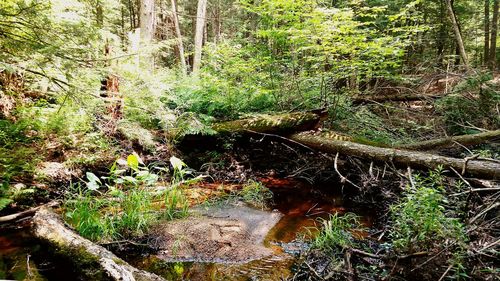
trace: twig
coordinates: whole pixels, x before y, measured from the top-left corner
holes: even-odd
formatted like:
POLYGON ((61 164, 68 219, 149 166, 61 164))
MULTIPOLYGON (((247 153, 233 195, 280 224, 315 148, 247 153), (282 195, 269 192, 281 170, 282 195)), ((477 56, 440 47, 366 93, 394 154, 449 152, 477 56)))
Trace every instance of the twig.
POLYGON ((279 135, 266 133, 258 132, 251 130, 248 129, 244 130, 255 134, 259 134, 264 136, 268 136, 275 137, 285 140, 303 147, 313 152, 317 152, 315 150, 308 146, 293 140, 279 135))
POLYGON ((487 245, 480 250, 476 252, 482 252, 500 243, 500 239, 497 240, 487 245))
POLYGON ((380 259, 385 257, 383 256, 382 256, 370 253, 353 248, 351 249, 352 253, 353 253, 361 255, 372 258, 376 259, 380 259))
POLYGON ((310 263, 305 262, 306 265, 309 269, 318 279, 325 280, 325 279, 320 276, 313 267, 308 264, 310 263))
POLYGON ((438 281, 442 281, 451 269, 453 266, 453 264, 450 264, 446 270, 443 274, 439 279, 438 281))
POLYGON ((464 158, 465 161, 464 162, 462 169, 462 175, 465 174, 466 170, 466 168, 468 161, 476 159, 479 157, 479 154, 475 154, 477 155, 473 155, 469 157, 464 158))
POLYGON ((361 190, 361 188, 345 177, 339 172, 337 163, 339 154, 338 151, 335 157, 334 164, 334 168, 337 173, 341 179, 342 182, 347 182, 354 186, 360 190, 361 190))
POLYGON ((478 219, 489 211, 499 206, 500 206, 500 202, 496 202, 488 207, 482 211, 477 215, 475 217, 471 219, 469 223, 471 224, 475 222, 478 219))
POLYGON ((355 272, 351 262, 352 250, 353 249, 347 249, 345 252, 344 256, 344 260, 346 265, 347 271, 349 274, 346 280, 353 281, 355 280, 355 272))

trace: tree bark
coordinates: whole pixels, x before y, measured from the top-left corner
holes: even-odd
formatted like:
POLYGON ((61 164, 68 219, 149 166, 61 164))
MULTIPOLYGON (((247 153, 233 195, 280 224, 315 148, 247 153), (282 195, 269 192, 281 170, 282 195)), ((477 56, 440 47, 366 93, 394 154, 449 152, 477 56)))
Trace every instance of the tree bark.
POLYGON ((181 65, 181 69, 184 75, 188 74, 187 73, 187 69, 184 51, 184 48, 182 35, 179 22, 177 10, 177 4, 176 0, 171 0, 172 11, 175 30, 178 43, 178 57, 181 65))
POLYGON ((416 143, 400 146, 400 148, 414 150, 435 149, 443 147, 450 146, 454 145, 458 143, 465 146, 475 145, 490 141, 500 140, 500 130, 495 131, 490 131, 482 133, 477 134, 457 136, 435 139, 416 143))
POLYGON ((80 273, 88 280, 93 280, 148 281, 165 281, 165 279, 156 275, 133 267, 106 249, 80 236, 71 230, 67 228, 58 215, 47 208, 43 207, 37 212, 33 218, 33 226, 32 231, 35 237, 47 243, 55 250, 57 254, 63 256, 69 261, 73 263, 80 273))
POLYGON ((288 137, 292 140, 320 151, 331 153, 339 153, 362 158, 366 160, 385 162, 390 162, 403 167, 408 166, 420 169, 435 169, 441 166, 447 169, 453 168, 458 171, 464 170, 466 174, 487 179, 496 179, 500 178, 500 164, 496 162, 490 161, 467 160, 441 156, 433 154, 397 149, 376 147, 352 142, 333 139, 317 136, 307 133, 297 133, 288 137))
POLYGON ((202 50, 203 44, 204 35, 205 21, 207 4, 207 0, 198 0, 196 23, 195 37, 194 39, 195 45, 193 63, 193 73, 196 74, 199 72, 201 65, 202 50))
POLYGON ((458 23, 457 19, 452 6, 451 0, 444 0, 446 1, 446 5, 449 16, 455 36, 455 38, 459 52, 465 67, 468 72, 469 69, 469 64, 462 37, 458 23))
POLYGON ((488 65, 490 54, 489 56, 490 32, 490 19, 489 21, 490 15, 490 0, 485 0, 484 7, 484 46, 483 57, 484 65, 488 65))
POLYGON ((353 104, 356 105, 368 103, 379 103, 391 101, 396 102, 401 102, 416 101, 432 99, 438 98, 444 95, 430 95, 410 93, 408 94, 403 93, 401 94, 375 95, 357 95, 351 98, 353 104))
POLYGON ((498 26, 499 4, 499 0, 494 0, 493 11, 493 16, 491 26, 491 34, 490 41, 491 39, 489 50, 489 66, 492 70, 496 68, 496 54, 497 36, 498 26))
POLYGON ((155 0, 141 0, 140 7, 140 25, 141 39, 146 43, 151 42, 154 36, 155 26, 155 0))

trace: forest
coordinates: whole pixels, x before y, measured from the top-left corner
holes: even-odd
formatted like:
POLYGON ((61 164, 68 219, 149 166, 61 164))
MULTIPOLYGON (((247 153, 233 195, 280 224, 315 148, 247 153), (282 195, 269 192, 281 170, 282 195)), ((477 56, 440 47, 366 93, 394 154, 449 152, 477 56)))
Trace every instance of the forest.
POLYGON ((497 46, 500 0, 0 0, 0 280, 101 280, 144 281, 185 280, 439 280, 500 280, 500 58, 497 46))

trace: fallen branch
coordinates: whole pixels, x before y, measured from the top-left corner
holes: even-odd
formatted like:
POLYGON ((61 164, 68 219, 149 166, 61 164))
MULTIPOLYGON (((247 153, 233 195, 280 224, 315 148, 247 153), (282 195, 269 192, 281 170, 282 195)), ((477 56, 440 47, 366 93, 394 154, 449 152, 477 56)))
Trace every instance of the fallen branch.
POLYGON ((74 232, 66 227, 58 215, 45 206, 38 210, 33 218, 33 232, 34 236, 50 245, 58 254, 63 256, 73 263, 86 280, 147 281, 165 281, 162 277, 156 275, 133 267, 106 249, 78 235, 74 232))
POLYGON ((354 105, 358 105, 368 103, 396 102, 402 102, 417 101, 433 99, 438 98, 444 95, 437 95, 415 94, 416 93, 409 94, 405 94, 397 93, 399 94, 381 95, 365 95, 367 96, 360 95, 354 96, 351 100, 354 105))
MULTIPOLYGON (((298 133, 287 137, 317 150, 329 153, 339 153, 362 158, 369 160, 384 162, 391 162, 397 165, 407 167, 409 166, 420 169, 435 169, 441 166, 446 169, 453 168, 457 170, 462 170, 466 161, 463 159, 452 158, 428 153, 390 148, 384 148, 328 138, 314 135, 309 133, 298 133)), ((495 179, 500 178, 500 164, 495 162, 483 161, 473 159, 467 161, 465 173, 482 178, 491 179, 495 179)))
POLYGON ((41 208, 45 206, 48 207, 53 207, 59 204, 59 202, 55 201, 54 201, 47 204, 33 208, 17 213, 0 217, 0 223, 6 223, 30 216, 34 214, 41 208))
POLYGON ((399 146, 402 148, 412 150, 421 150, 441 148, 447 146, 451 146, 457 143, 466 146, 475 145, 483 143, 500 139, 500 130, 495 130, 476 134, 456 136, 436 139, 399 146))

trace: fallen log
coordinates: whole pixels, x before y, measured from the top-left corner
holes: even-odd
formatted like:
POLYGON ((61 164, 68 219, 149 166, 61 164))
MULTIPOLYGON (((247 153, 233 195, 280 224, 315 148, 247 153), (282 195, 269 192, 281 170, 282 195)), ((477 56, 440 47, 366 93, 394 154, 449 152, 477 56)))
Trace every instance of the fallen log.
POLYGON ((352 97, 351 100, 354 105, 359 105, 369 103, 397 102, 402 102, 419 101, 439 98, 443 95, 432 95, 424 94, 410 93, 408 94, 400 94, 378 95, 357 95, 352 97))
POLYGON ((489 161, 485 161, 451 158, 428 153, 406 150, 390 148, 385 148, 361 144, 352 142, 327 138, 311 134, 312 133, 298 133, 288 136, 291 140, 295 141, 320 151, 331 153, 339 153, 375 161, 392 162, 396 165, 403 166, 408 166, 420 169, 435 169, 441 166, 445 168, 453 168, 459 171, 464 170, 466 174, 487 179, 496 179, 500 178, 500 163, 489 161))
POLYGON ((416 150, 433 149, 440 148, 457 144, 457 143, 466 146, 475 145, 491 141, 500 140, 500 130, 495 130, 476 134, 468 135, 455 136, 424 141, 416 143, 403 145, 400 148, 412 150, 416 150))
MULTIPOLYGON (((249 132, 282 134, 300 131, 310 130, 316 127, 326 113, 319 110, 315 111, 289 113, 274 115, 262 114, 249 118, 223 122, 213 124, 209 129, 218 134, 244 133, 249 132)), ((170 139, 181 140, 187 138, 194 138, 198 139, 200 137, 200 133, 185 133, 180 129, 172 129, 167 133, 166 137, 170 139)))
POLYGON ((217 123, 212 126, 213 130, 219 133, 239 133, 247 131, 251 131, 261 133, 287 133, 312 129, 317 125, 321 118, 320 114, 312 112, 300 112, 296 113, 289 113, 278 115, 259 115, 251 118, 225 122, 217 123))
POLYGON ((133 267, 106 249, 80 236, 65 226, 60 217, 48 208, 42 206, 33 217, 33 233, 35 237, 45 242, 56 250, 56 254, 61 255, 68 259, 75 265, 86 280, 147 281, 164 281, 165 279, 154 274, 133 267))

